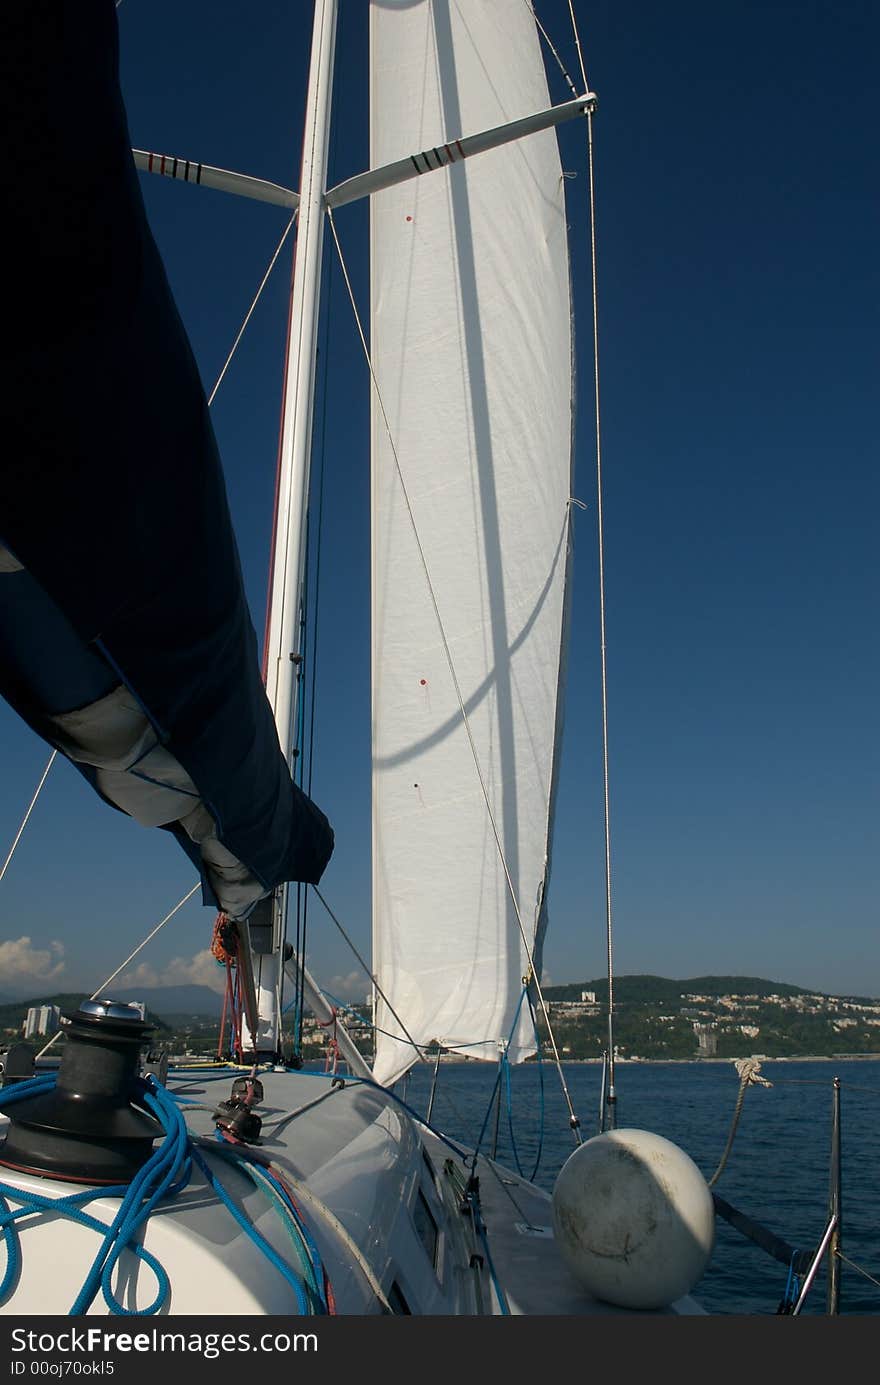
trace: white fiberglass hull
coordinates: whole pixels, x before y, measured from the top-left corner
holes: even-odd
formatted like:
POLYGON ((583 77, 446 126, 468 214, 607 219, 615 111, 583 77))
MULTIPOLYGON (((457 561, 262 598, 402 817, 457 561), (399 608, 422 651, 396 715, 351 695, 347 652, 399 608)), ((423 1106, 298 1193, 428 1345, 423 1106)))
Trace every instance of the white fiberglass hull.
MULTIPOLYGON (((325 1073, 261 1071, 263 1131, 253 1151, 283 1173, 320 1255, 337 1313, 347 1315, 398 1313, 441 1315, 577 1315, 625 1311, 597 1301, 580 1288, 563 1263, 553 1239, 550 1198, 543 1191, 481 1157, 477 1166, 484 1242, 479 1244, 472 1216, 462 1211, 460 1191, 470 1171, 462 1156, 414 1120, 391 1096, 370 1084, 325 1073)), ((147 1222, 141 1243, 163 1266, 169 1282, 158 1312, 173 1315, 298 1315, 303 1305, 276 1260, 296 1266, 289 1230, 270 1196, 218 1153, 212 1109, 230 1095, 232 1082, 243 1070, 209 1068, 169 1076, 169 1090, 207 1109, 184 1108, 190 1133, 206 1140, 198 1149, 216 1174, 237 1217, 196 1167, 186 1188, 162 1201, 147 1222), (262 1238, 262 1248, 244 1223, 262 1238)), ((92 1265, 102 1237, 94 1229, 51 1212, 20 1222, 21 1264, 14 1290, 0 1306, 2 1315, 68 1315, 92 1265)), ((113 1292, 129 1312, 145 1313, 157 1297, 157 1276, 128 1250, 114 1271, 113 1292)), ((76 1185, 3 1168, 0 1181, 26 1194, 59 1199, 82 1189, 76 1185)), ((88 1215, 110 1224, 120 1201, 106 1196, 88 1204, 88 1215)), ((99 1291, 86 1311, 97 1316, 111 1311, 99 1291)), ((664 1312, 701 1312, 690 1299, 683 1299, 664 1312)))

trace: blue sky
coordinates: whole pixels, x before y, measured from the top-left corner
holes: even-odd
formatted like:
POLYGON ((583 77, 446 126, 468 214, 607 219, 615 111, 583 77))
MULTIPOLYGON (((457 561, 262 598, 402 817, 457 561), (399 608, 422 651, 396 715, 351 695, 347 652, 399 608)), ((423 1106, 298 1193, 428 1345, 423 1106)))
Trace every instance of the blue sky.
MULTIPOLYGON (((875 75, 879 14, 874 3, 579 2, 589 81, 601 98, 596 131, 615 957, 617 973, 747 973, 831 991, 879 995, 878 896, 877 418, 878 324, 875 75)), ((123 0, 119 13, 124 88, 133 144, 296 184, 310 6, 123 0)), ((194 883, 191 867, 167 835, 145 831, 91 797, 72 768, 57 764, 0 889, 0 991, 94 990, 194 883)), ((338 281, 330 290, 342 323, 334 339, 324 437, 327 484, 313 794, 333 822, 338 844, 321 889, 363 952, 369 949, 368 389, 358 346, 338 281)), ((577 516, 573 630, 545 965, 553 983, 603 975, 605 964, 595 510, 585 177, 570 180, 581 403, 575 492, 590 508, 577 516)), ((145 177, 148 212, 209 390, 285 224, 279 210, 145 177)), ((269 284, 213 411, 256 625, 262 633, 288 275, 287 258, 269 284)), ((343 0, 333 182, 367 164, 364 6, 343 0)), ((214 913, 189 903, 126 978, 141 985, 219 975, 206 956, 214 913)), ((0 862, 5 856, 47 758, 45 746, 1 703, 0 862)), ((309 912, 309 963, 337 994, 358 966, 317 904, 309 912)), ((365 211, 348 208, 338 223, 365 309, 365 211)), ((574 72, 566 0, 536 6, 574 72)), ((564 165, 581 168, 583 129, 565 130, 564 165)))

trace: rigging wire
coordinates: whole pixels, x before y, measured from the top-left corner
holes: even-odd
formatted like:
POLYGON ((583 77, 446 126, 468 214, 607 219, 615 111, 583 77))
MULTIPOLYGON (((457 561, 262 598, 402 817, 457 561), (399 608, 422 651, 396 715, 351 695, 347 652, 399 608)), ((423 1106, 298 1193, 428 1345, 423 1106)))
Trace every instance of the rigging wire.
POLYGON ((608 1082, 606 1101, 611 1129, 616 1124, 615 1053, 613 1025, 614 1019, 614 982, 610 826, 610 782, 608 736, 605 572, 600 397, 597 263, 592 112, 587 112, 592 307, 593 313, 594 384, 596 442, 597 531, 599 578, 600 650, 602 721, 606 932, 608 995, 608 1082))
POLYGON ((573 0, 568 0, 569 13, 571 18, 572 32, 577 52, 584 89, 585 91, 589 90, 579 33, 576 16, 575 16, 573 0))
MULTIPOLYGON (((568 86, 572 96, 576 97, 580 94, 564 63, 560 54, 538 16, 533 5, 530 0, 522 0, 525 5, 556 62, 568 86)), ((589 91, 582 62, 581 67, 584 92, 589 91)))
MULTIPOLYGON (((207 406, 211 407, 275 265, 296 217, 295 211, 288 222, 272 256, 248 311, 237 333, 222 369, 207 400, 207 406)), ((89 999, 96 999, 125 967, 192 896, 199 887, 199 881, 174 907, 89 999)), ((58 753, 56 748, 50 756, 0 873, 0 881, 2 881, 42 789, 58 753)), ((43 1055, 61 1034, 59 1030, 36 1056, 35 1060, 43 1055)), ((117 0, 117 8, 122 1, 117 0)))
POLYGON ((429 1062, 427 1055, 409 1033, 400 1017, 382 990, 375 975, 371 972, 365 960, 362 956, 317 886, 313 884, 311 888, 318 897, 337 928, 359 962, 381 998, 400 1027, 406 1038, 412 1046, 419 1060, 425 1063, 429 1062))
MULTIPOLYGON (((110 984, 134 958, 170 920, 196 892, 200 887, 200 880, 192 888, 152 930, 142 941, 90 997, 91 1000, 98 999, 110 984)), ((64 1031, 59 1030, 35 1056, 35 1062, 47 1052, 64 1031)))
POLYGON ((553 1050, 560 1082, 569 1112, 570 1124, 577 1143, 581 1142, 578 1120, 562 1068, 561 1061, 540 982, 534 964, 532 948, 529 944, 499 831, 491 805, 452 655, 404 476, 397 447, 379 386, 347 267, 337 232, 332 208, 327 208, 327 216, 349 297, 356 326, 393 458, 406 510, 408 514, 445 656, 484 801, 489 821, 529 967, 529 979, 534 985, 542 1010, 553 1050))
POLYGON ((48 775, 58 754, 57 748, 51 754, 26 812, 0 872, 0 882, 3 879, 22 835, 48 775))
MULTIPOLYGON (((608 986, 608 1012, 607 1087, 604 1092, 599 1128, 604 1129, 606 1110, 611 1128, 615 1125, 616 1112, 614 1022, 614 981, 610 826, 610 781, 608 735, 605 566, 600 397, 596 212, 593 140, 593 111, 589 108, 586 112, 589 196, 594 396, 596 447, 597 535, 599 582, 601 709, 603 764, 606 947, 608 986)), ((568 0, 572 31, 584 90, 589 90, 582 46, 572 0, 568 0)), ((576 94, 576 89, 559 53, 541 24, 529 0, 525 0, 570 89, 576 94)))
POLYGON ((207 402, 209 409, 214 400, 248 325, 296 218, 295 211, 288 221, 261 281, 254 298, 237 334, 224 364, 208 398, 207 402))

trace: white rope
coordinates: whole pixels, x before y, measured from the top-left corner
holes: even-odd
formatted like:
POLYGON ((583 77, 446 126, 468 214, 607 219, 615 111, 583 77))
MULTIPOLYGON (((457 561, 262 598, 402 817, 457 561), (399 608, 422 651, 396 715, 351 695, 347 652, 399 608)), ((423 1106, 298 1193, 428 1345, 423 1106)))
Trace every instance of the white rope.
MULTIPOLYGON (((380 1282, 360 1247, 340 1220, 336 1217, 327 1204, 314 1193, 305 1182, 292 1173, 289 1167, 278 1165, 284 1181, 292 1186, 297 1195, 305 1201, 319 1217, 325 1220, 341 1240, 362 1271, 370 1287, 383 1308, 390 1313, 392 1310, 380 1282)), ((198 1142, 211 1152, 216 1154, 216 1144, 201 1137, 198 1142)), ((273 1166, 270 1161, 268 1165, 270 1171, 273 1166)))
POLYGON ((58 752, 54 749, 44 769, 41 778, 19 828, 2 868, 0 872, 0 882, 3 879, 34 807, 58 752))
POLYGON ((726 1165, 737 1129, 741 1114, 746 1090, 749 1085, 762 1085, 770 1088, 773 1084, 760 1073, 761 1061, 754 1058, 734 1060, 734 1065, 740 1078, 740 1084, 734 1112, 725 1148, 716 1170, 708 1181, 708 1186, 712 1187, 718 1180, 726 1165))
POLYGON ((491 805, 439 607, 402 470, 398 452, 382 397, 336 228, 332 209, 328 208, 328 219, 348 292, 357 329, 387 436, 441 639, 445 657, 455 692, 493 835, 528 962, 530 978, 533 980, 547 1027, 563 1092, 569 1108, 572 1129, 579 1143, 579 1125, 564 1076, 555 1038, 538 976, 535 969, 532 950, 526 935, 519 904, 510 874, 503 846, 491 805))
POLYGON ((284 1179, 291 1184, 298 1195, 311 1206, 312 1210, 328 1223, 342 1241, 359 1266, 377 1299, 386 1312, 391 1313, 392 1309, 381 1285, 372 1268, 357 1243, 342 1223, 322 1200, 316 1196, 306 1184, 292 1174, 289 1169, 284 1168, 284 1179))

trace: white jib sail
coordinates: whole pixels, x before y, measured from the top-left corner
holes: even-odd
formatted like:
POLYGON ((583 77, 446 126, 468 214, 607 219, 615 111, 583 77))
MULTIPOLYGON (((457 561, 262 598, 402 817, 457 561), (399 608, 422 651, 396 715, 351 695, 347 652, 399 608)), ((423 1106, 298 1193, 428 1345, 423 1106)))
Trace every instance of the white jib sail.
MULTIPOLYGON (((535 1051, 534 1031, 527 1004, 517 1012, 528 967, 517 910, 530 948, 540 953, 559 718, 572 452, 572 340, 563 182, 556 136, 548 130, 384 191, 371 198, 371 344, 381 404, 373 407, 373 962, 386 1003, 377 997, 376 1079, 390 1084, 413 1062, 412 1045, 436 1040, 462 1053, 497 1061, 501 1045, 514 1062, 535 1051), (443 641, 451 657, 476 755, 470 742, 443 641)), ((423 167, 455 153, 454 140, 544 108, 550 102, 536 27, 522 0, 374 0, 371 9, 371 165, 429 151, 423 167)))

